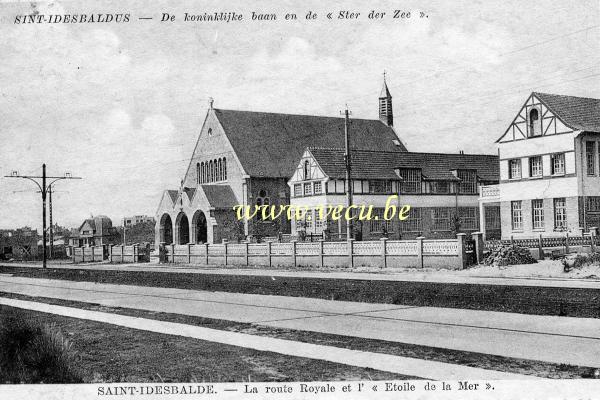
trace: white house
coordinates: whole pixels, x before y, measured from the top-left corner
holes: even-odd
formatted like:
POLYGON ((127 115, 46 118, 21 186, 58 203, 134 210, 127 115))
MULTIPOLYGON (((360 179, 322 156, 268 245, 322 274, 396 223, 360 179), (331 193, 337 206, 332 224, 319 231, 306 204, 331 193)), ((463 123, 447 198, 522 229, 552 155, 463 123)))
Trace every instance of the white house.
POLYGON ((600 227, 600 100, 596 99, 540 93, 534 92, 529 96, 504 134, 498 139, 500 170, 500 182, 498 186, 482 188, 481 204, 500 203, 501 211, 502 238, 511 238, 562 235, 566 232, 578 235, 592 227, 600 227))

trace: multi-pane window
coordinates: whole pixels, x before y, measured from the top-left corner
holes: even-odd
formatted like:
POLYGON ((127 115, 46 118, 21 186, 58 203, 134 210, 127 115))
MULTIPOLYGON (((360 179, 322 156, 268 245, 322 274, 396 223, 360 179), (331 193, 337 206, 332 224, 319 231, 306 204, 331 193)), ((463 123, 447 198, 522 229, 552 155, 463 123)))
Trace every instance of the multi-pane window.
POLYGON ((516 179, 521 178, 521 160, 519 159, 512 159, 510 160, 509 161, 509 179, 516 179))
POLYGON ((586 199, 586 211, 594 213, 596 213, 600 212, 600 196, 587 196, 586 199))
POLYGON ((532 202, 532 219, 533 229, 544 229, 544 207, 542 199, 533 199, 532 202))
POLYGON ((432 212, 433 230, 444 231, 448 231, 452 230, 451 219, 451 208, 445 207, 440 207, 436 208, 432 208, 432 212))
POLYGON ((307 196, 311 195, 312 193, 312 183, 304 183, 304 195, 307 196))
POLYGON ((314 216, 314 220, 315 228, 320 230, 316 233, 321 232, 322 232, 322 228, 324 227, 324 219, 321 219, 319 210, 314 210, 313 212, 314 216))
POLYGON ((370 180, 368 183, 370 193, 379 194, 391 193, 392 189, 391 181, 381 180, 370 180))
POLYGON ((477 192, 476 171, 468 170, 457 170, 457 176, 460 180, 458 187, 458 193, 465 194, 476 194, 477 192))
POLYGON ((515 230, 519 230, 523 229, 522 210, 522 202, 520 201, 512 201, 511 204, 511 217, 512 229, 515 230))
POLYGON ((587 173, 588 176, 592 176, 596 174, 595 160, 596 158, 595 146, 595 142, 593 141, 586 141, 585 144, 586 159, 587 173))
POLYGON ((402 186, 402 193, 421 193, 421 169, 412 169, 404 168, 399 171, 399 176, 403 179, 402 186))
POLYGON ((323 193, 322 192, 322 184, 319 180, 319 182, 314 182, 314 184, 313 191, 315 195, 323 193))
POLYGON ((370 225, 370 232, 390 232, 392 228, 392 222, 390 219, 389 221, 384 219, 384 214, 385 208, 373 208, 372 219, 369 221, 370 225))
POLYGON ((554 225, 555 229, 564 229, 567 227, 566 204, 566 198, 554 198, 554 225))
POLYGON ((478 224, 477 207, 460 207, 459 210, 460 225, 461 229, 468 230, 478 230, 478 224))
POLYGON ((533 177, 540 177, 543 175, 542 164, 542 157, 540 156, 534 156, 529 159, 529 168, 530 176, 533 177))
POLYGON ((558 153, 551 155, 551 164, 552 172, 551 170, 552 175, 563 174, 565 173, 565 154, 563 153, 558 153))
POLYGON ((302 195, 302 185, 300 184, 294 184, 294 197, 301 197, 302 195))
POLYGON ((408 213, 408 218, 401 222, 401 228, 403 232, 422 232, 422 209, 420 208, 411 207, 408 213))
POLYGON ((432 181, 428 184, 430 184, 430 192, 433 193, 449 193, 450 191, 450 186, 448 181, 432 181))

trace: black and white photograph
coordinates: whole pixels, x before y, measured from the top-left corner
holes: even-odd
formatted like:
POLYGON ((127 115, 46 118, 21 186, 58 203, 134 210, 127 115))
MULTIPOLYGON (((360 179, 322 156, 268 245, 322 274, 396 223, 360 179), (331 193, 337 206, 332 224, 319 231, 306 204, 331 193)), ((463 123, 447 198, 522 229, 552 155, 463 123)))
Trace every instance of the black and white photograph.
POLYGON ((481 1, 456 0, 360 1, 77 0, 41 1, 1 0, 0 5, 0 399, 138 399, 600 399, 600 4, 599 0, 481 1))

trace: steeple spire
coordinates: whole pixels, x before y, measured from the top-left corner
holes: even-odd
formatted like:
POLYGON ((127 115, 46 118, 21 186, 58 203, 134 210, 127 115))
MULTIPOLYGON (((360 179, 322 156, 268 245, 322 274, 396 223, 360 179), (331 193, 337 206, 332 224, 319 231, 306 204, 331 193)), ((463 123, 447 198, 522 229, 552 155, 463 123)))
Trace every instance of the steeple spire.
POLYGON ((389 126, 393 126, 393 116, 392 101, 392 97, 387 86, 386 79, 386 73, 384 70, 383 75, 383 86, 379 98, 379 117, 382 122, 389 126))

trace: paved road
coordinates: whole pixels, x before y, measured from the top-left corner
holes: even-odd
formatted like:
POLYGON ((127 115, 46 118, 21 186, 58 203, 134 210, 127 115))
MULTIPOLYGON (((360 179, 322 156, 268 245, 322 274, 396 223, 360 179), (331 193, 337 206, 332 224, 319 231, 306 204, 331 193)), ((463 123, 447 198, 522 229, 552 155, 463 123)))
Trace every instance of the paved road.
POLYGON ((541 316, 471 310, 333 301, 305 298, 186 290, 180 289, 145 287, 12 277, 4 275, 0 277, 0 291, 96 303, 105 305, 198 316, 259 324, 276 327, 344 335, 491 354, 510 357, 594 367, 600 367, 600 319, 541 316))
MULTIPOLYGON (((298 277, 329 279, 347 279, 370 280, 448 283, 481 284, 490 285, 554 287, 600 289, 600 279, 555 278, 529 277, 507 277, 481 276, 462 274, 457 272, 441 271, 397 270, 389 269, 376 272, 343 271, 335 270, 327 271, 305 270, 291 270, 247 268, 224 268, 217 266, 202 266, 182 264, 167 264, 149 263, 127 264, 91 263, 80 264, 64 263, 51 263, 50 268, 132 271, 170 272, 179 273, 216 274, 285 277, 298 277)), ((0 263, 0 266, 40 268, 41 264, 29 263, 0 263)))

